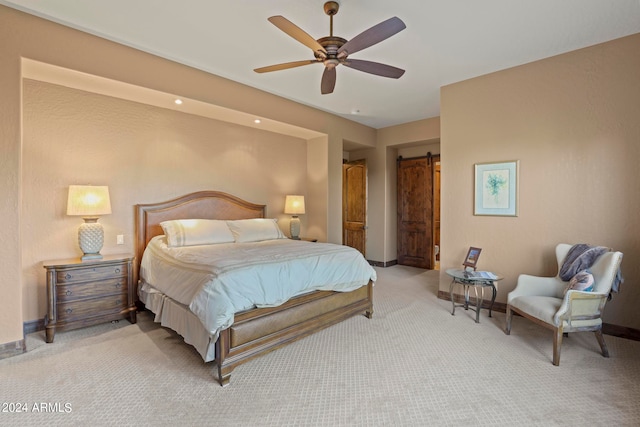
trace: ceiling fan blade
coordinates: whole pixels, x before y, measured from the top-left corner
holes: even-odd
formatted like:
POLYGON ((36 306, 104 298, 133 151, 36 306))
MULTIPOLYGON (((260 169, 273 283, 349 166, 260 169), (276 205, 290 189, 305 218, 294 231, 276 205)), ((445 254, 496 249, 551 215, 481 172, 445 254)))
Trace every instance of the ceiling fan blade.
POLYGON ((285 18, 279 15, 270 17, 268 19, 271 23, 290 36, 299 42, 310 48, 313 51, 320 54, 324 57, 326 57, 326 51, 313 37, 285 18))
POLYGON ((335 67, 331 68, 327 67, 326 66, 322 76, 321 85, 321 94, 328 94, 333 93, 335 87, 336 79, 336 71, 335 67))
POLYGON ((357 70, 380 76, 392 78, 396 79, 402 76, 405 72, 405 70, 388 65, 371 61, 348 59, 342 64, 344 65, 357 70))
POLYGON ((288 62, 254 69, 254 71, 258 73, 262 73, 283 70, 298 67, 315 63, 321 63, 317 60, 301 60, 303 61, 288 62))
POLYGON ((356 52, 376 44, 390 37, 406 28, 406 26, 402 20, 396 17, 393 17, 364 31, 350 40, 338 49, 338 58, 343 58, 348 55, 356 52))

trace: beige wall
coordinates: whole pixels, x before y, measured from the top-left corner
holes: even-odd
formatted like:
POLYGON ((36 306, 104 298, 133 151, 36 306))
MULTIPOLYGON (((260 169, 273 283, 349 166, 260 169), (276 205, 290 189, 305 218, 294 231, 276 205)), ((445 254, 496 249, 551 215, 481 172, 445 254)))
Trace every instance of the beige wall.
MULTIPOLYGON (((22 196, 29 195, 24 204, 32 207, 34 202, 23 184, 21 166, 31 167, 24 162, 22 133, 29 134, 29 130, 22 127, 22 85, 21 62, 24 58, 87 74, 174 95, 310 130, 325 135, 306 141, 306 160, 299 163, 310 173, 300 178, 298 166, 285 180, 300 179, 293 188, 310 190, 318 202, 304 219, 318 236, 326 236, 329 241, 340 242, 341 206, 341 161, 344 140, 367 146, 375 146, 376 131, 360 124, 200 71, 4 7, 0 6, 0 143, 3 155, 0 159, 0 219, 4 226, 0 232, 0 268, 3 273, 0 278, 0 345, 22 340, 23 321, 35 320, 41 316, 44 285, 37 277, 36 259, 64 256, 73 245, 68 234, 53 236, 53 242, 65 242, 62 248, 43 248, 41 241, 36 248, 27 247, 20 234, 34 241, 38 230, 46 229, 48 233, 62 233, 59 228, 74 227, 73 220, 62 217, 64 201, 63 188, 70 183, 62 182, 64 178, 82 179, 80 174, 55 176, 57 189, 47 200, 50 215, 43 224, 30 224, 23 220, 20 213, 22 196), (24 280, 22 254, 25 258, 24 280), (311 159, 310 154, 322 156, 311 159)), ((128 182, 129 188, 124 194, 116 191, 125 187, 122 181, 116 181, 112 202, 130 204, 148 197, 150 202, 165 194, 174 195, 187 189, 208 187, 208 169, 190 172, 187 184, 164 181, 165 188, 148 193, 147 182, 160 175, 154 170, 172 165, 168 157, 155 152, 136 159, 124 159, 115 152, 108 152, 106 142, 102 140, 92 157, 105 157, 104 167, 91 168, 91 176, 105 177, 117 171, 109 170, 123 161, 137 161, 137 170, 125 170, 125 175, 145 180, 145 188, 139 188, 138 182, 128 182)), ((203 123, 201 118, 189 118, 199 131, 186 127, 181 119, 163 123, 174 139, 162 141, 164 147, 177 150, 192 158, 199 157, 196 151, 203 150, 205 155, 212 153, 201 133, 206 128, 218 124, 203 123)), ((248 138, 255 144, 273 143, 273 137, 262 133, 235 129, 244 137, 225 135, 225 140, 212 136, 213 141, 220 143, 248 138)), ((257 202, 254 175, 234 176, 238 183, 229 186, 257 202)), ((130 233, 131 228, 126 226, 126 218, 116 213, 101 221, 115 229, 106 228, 108 233, 130 233)), ((254 146, 245 145, 245 152, 235 151, 230 165, 240 166, 241 159, 249 159, 256 154, 254 146)), ((275 193, 266 194, 267 203, 277 205, 275 193)), ((143 153, 141 146, 129 147, 138 155, 143 153)), ((265 180, 265 186, 274 180, 275 173, 265 180)), ((86 136, 93 129, 83 128, 81 133, 86 136)), ((80 148, 81 141, 70 141, 80 148)), ((132 129, 122 129, 124 135, 132 129)), ((281 188, 288 185, 277 182, 281 188)), ((91 137, 81 143, 88 144, 91 137)), ((39 153, 26 153, 31 157, 39 153)), ((82 149, 92 150, 90 145, 82 149)))
POLYGON ((0 153, 0 219, 3 225, 0 229, 0 271, 0 293, 3 297, 0 301, 0 344, 17 342, 23 338, 22 309, 21 265, 20 213, 21 205, 20 196, 21 140, 20 109, 21 95, 19 51, 10 45, 13 29, 11 25, 5 25, 4 7, 0 6, 0 77, 0 153))
POLYGON ((429 150, 434 154, 440 152, 440 118, 436 117, 385 128, 378 129, 376 148, 357 150, 349 153, 349 160, 366 159, 368 176, 368 204, 367 219, 369 230, 367 234, 366 256, 370 261, 385 262, 397 260, 396 179, 396 160, 400 152, 412 155, 426 155, 429 150))
POLYGON ((328 213, 329 200, 327 196, 328 192, 328 151, 329 145, 327 137, 320 137, 311 139, 307 143, 307 190, 305 202, 305 215, 301 216, 301 221, 306 216, 306 227, 302 226, 301 231, 304 236, 316 238, 322 241, 327 241, 328 213))
MULTIPOLYGON (((105 229, 105 244, 102 253, 133 252, 134 221, 132 208, 135 204, 163 201, 194 191, 213 189, 224 191, 255 203, 267 204, 267 216, 279 218, 281 227, 288 234, 288 217, 282 214, 285 194, 307 194, 307 143, 303 140, 201 117, 31 80, 24 80, 23 99, 22 243, 24 319, 40 319, 46 311, 45 277, 41 262, 46 259, 69 258, 81 255, 77 242, 77 229, 82 219, 65 215, 68 184, 109 185, 112 203, 112 214, 99 219, 105 229), (125 236, 125 246, 115 245, 117 233, 125 236)), ((304 231, 309 215, 301 218, 304 231)))
MULTIPOLYGON (((577 243, 584 242, 612 247, 624 253, 622 268, 626 280, 621 291, 607 306, 604 321, 621 326, 640 328, 640 317, 636 314, 640 299, 640 214, 640 84, 640 33, 628 37, 444 87, 441 91, 442 160, 442 269, 459 267, 469 246, 481 247, 480 268, 498 272, 506 277, 499 285, 498 301, 505 302, 507 293, 515 286, 518 274, 552 275, 556 273, 554 246, 560 242, 577 243), (506 160, 520 160, 519 217, 486 217, 473 215, 473 172, 475 163, 506 160)), ((446 290, 450 281, 442 272, 440 290, 446 290)))

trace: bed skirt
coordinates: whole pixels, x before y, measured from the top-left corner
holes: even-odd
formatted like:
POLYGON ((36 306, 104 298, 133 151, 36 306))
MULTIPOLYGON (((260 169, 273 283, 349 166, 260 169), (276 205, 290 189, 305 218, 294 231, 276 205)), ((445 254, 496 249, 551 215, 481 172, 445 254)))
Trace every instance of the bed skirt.
POLYGON ((140 301, 144 303, 145 307, 155 314, 154 321, 164 327, 170 328, 183 337, 185 342, 193 346, 198 352, 206 363, 215 360, 215 341, 202 324, 195 314, 190 311, 188 307, 173 300, 155 289, 146 283, 142 282, 139 287, 139 295, 140 301))

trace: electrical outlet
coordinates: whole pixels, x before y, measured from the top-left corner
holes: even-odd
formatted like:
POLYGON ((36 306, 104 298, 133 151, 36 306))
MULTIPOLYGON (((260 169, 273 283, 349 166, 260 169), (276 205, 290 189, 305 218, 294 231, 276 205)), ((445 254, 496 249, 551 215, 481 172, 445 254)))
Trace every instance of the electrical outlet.
POLYGON ((120 234, 118 235, 117 236, 117 245, 123 245, 124 243, 124 235, 120 234))

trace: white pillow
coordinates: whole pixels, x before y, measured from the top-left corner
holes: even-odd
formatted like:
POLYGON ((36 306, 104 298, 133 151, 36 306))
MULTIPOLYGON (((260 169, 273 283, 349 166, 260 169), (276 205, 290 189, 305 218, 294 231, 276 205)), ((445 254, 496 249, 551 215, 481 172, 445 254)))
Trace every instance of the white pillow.
POLYGON ((203 245, 225 243, 234 243, 234 237, 227 225, 226 221, 222 220, 190 219, 174 220, 160 222, 167 240, 168 247, 177 247, 197 245, 203 245))
POLYGON ((227 223, 237 243, 252 242, 286 238, 280 229, 277 224, 277 219, 256 218, 256 219, 235 220, 227 221, 227 223))

